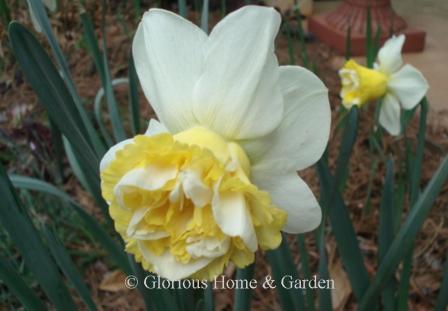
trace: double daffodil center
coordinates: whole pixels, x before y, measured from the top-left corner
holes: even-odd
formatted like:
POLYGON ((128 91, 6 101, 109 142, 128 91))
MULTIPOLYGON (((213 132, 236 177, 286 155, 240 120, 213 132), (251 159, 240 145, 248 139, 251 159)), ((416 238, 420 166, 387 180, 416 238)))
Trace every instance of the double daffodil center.
POLYGON ((339 72, 342 85, 341 94, 344 106, 348 107, 348 108, 354 105, 360 106, 370 101, 380 98, 386 94, 387 88, 388 76, 383 72, 365 67, 358 64, 353 60, 349 60, 339 72))
POLYGON ((116 158, 102 172, 102 184, 103 196, 110 204, 110 213, 115 222, 117 231, 124 237, 127 251, 136 255, 137 260, 142 262, 145 268, 163 275, 170 275, 171 271, 165 269, 164 263, 169 262, 179 269, 184 269, 185 275, 180 277, 191 276, 208 279, 231 260, 238 266, 242 267, 252 262, 257 248, 270 249, 278 246, 281 240, 280 231, 286 220, 286 213, 273 205, 268 193, 260 190, 250 182, 250 162, 244 150, 235 142, 229 142, 216 133, 202 127, 194 127, 174 135, 167 133, 150 136, 140 135, 135 137, 132 142, 116 153, 116 158))
POLYGON ((197 126, 174 135, 174 139, 175 141, 189 145, 194 145, 212 152, 215 157, 223 164, 225 165, 228 170, 235 171, 241 170, 240 173, 244 173, 246 177, 250 177, 250 162, 244 150, 237 143, 225 140, 223 137, 214 132, 203 127, 197 126))

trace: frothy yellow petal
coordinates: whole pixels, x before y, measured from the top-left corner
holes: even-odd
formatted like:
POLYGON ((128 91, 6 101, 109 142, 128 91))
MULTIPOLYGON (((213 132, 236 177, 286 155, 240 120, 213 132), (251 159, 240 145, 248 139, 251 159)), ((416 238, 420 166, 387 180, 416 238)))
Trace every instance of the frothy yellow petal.
POLYGON ((355 105, 357 106, 361 106, 366 103, 373 100, 378 99, 386 94, 388 77, 385 73, 359 65, 353 60, 349 60, 339 72, 342 84, 341 95, 344 107, 350 108, 355 105))
POLYGON ((268 193, 260 190, 250 182, 250 162, 242 148, 236 143, 227 141, 218 135, 204 128, 197 127, 174 135, 165 133, 154 136, 137 136, 121 150, 116 153, 115 158, 101 173, 103 197, 110 203, 109 209, 117 230, 125 241, 127 250, 147 269, 170 279, 190 278, 211 279, 223 271, 224 267, 231 261, 240 268, 254 262, 254 252, 258 246, 262 249, 272 249, 278 246, 281 241, 281 229, 286 221, 286 212, 274 206, 268 193), (237 197, 240 203, 235 210, 239 215, 234 215, 223 210, 217 212, 217 208, 231 208, 225 204, 213 206, 228 197, 237 197), (245 227, 233 226, 231 217, 235 217, 245 227))

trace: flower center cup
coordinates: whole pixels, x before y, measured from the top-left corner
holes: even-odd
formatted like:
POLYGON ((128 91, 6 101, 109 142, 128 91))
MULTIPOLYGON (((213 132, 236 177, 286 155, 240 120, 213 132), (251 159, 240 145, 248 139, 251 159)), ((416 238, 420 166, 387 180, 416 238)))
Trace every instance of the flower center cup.
POLYGON ((272 249, 277 247, 281 241, 281 230, 286 220, 286 212, 274 206, 268 193, 260 190, 250 182, 250 161, 242 148, 236 142, 228 142, 216 133, 201 127, 195 127, 174 135, 166 133, 153 136, 136 136, 132 142, 116 153, 115 158, 101 173, 103 195, 110 205, 110 213, 116 228, 126 243, 126 251, 134 255, 137 261, 141 262, 144 268, 169 279, 189 278, 212 279, 222 271, 230 260, 240 268, 254 262, 254 252, 258 249, 272 249))
POLYGON ((387 92, 387 82, 388 78, 387 75, 379 71, 367 68, 358 64, 353 60, 349 60, 339 72, 341 79, 342 87, 340 95, 342 98, 344 106, 348 108, 352 107, 353 105, 360 106, 370 101, 381 98, 387 92))

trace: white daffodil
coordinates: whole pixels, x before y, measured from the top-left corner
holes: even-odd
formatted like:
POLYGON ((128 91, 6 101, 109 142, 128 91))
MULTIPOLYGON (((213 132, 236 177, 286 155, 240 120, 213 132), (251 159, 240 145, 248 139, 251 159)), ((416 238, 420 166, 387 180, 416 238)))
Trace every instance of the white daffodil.
POLYGON ((187 278, 211 279, 222 272, 230 260, 240 268, 252 263, 256 249, 275 249, 281 241, 281 230, 290 233, 300 233, 312 230, 321 222, 321 210, 311 190, 297 175, 296 171, 310 166, 320 158, 328 141, 330 125, 330 111, 327 90, 321 81, 310 71, 297 66, 279 66, 274 51, 274 41, 282 18, 273 8, 247 6, 228 15, 208 35, 192 23, 169 11, 154 9, 146 12, 136 32, 133 43, 133 54, 136 68, 142 87, 160 121, 151 120, 147 132, 117 144, 108 151, 101 162, 102 190, 117 230, 126 241, 126 250, 142 263, 144 268, 172 280, 187 278))
POLYGON ((344 105, 348 108, 354 105, 360 106, 370 101, 382 98, 382 104, 379 119, 380 124, 392 135, 399 135, 401 131, 401 117, 400 119, 401 108, 408 110, 412 109, 420 102, 427 92, 429 87, 427 82, 419 70, 411 65, 407 64, 403 66, 403 62, 401 52, 405 39, 404 35, 390 37, 379 51, 378 56, 378 63, 376 63, 374 69, 367 68, 358 64, 353 60, 349 60, 339 72, 342 84, 341 95, 344 105))

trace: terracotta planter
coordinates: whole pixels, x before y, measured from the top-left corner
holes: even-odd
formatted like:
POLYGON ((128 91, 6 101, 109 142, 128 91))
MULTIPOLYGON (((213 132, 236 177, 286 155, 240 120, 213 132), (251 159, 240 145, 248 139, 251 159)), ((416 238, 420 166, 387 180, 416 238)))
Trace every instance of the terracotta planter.
POLYGON ((424 50, 426 32, 408 27, 404 19, 397 15, 393 9, 390 0, 344 0, 339 7, 332 11, 319 15, 310 17, 309 22, 309 31, 313 33, 322 41, 330 45, 342 54, 345 52, 346 39, 348 27, 351 26, 351 41, 352 55, 357 56, 365 54, 365 42, 367 11, 370 5, 372 21, 372 31, 374 36, 378 27, 381 29, 381 39, 383 43, 392 34, 397 34, 404 33, 407 38, 404 48, 404 52, 416 52, 424 50))

